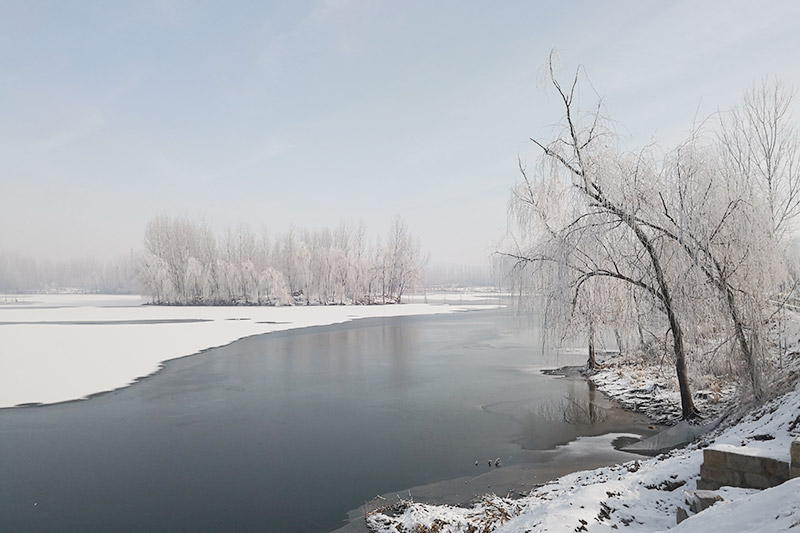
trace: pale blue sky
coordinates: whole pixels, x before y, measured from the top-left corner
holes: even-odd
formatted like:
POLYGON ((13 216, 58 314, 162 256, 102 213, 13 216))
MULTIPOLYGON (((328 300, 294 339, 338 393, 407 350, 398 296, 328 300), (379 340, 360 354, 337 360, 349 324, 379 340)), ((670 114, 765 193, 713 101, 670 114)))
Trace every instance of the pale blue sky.
POLYGON ((800 2, 687 1, 571 2, 381 1, 255 2, 143 1, 120 2, 0 0, 0 248, 42 258, 107 257, 140 247, 145 221, 159 213, 206 219, 217 228, 243 222, 281 232, 290 226, 321 227, 363 219, 371 232, 384 232, 395 214, 401 214, 436 261, 481 265, 505 229, 507 193, 517 179, 517 156, 533 161, 536 154, 526 139, 545 136, 560 114, 557 102, 539 88, 540 69, 552 47, 558 48, 566 75, 583 63, 596 91, 604 97, 608 112, 629 132, 631 146, 655 139, 667 145, 677 142, 695 118, 732 105, 753 81, 773 75, 800 89, 800 2))

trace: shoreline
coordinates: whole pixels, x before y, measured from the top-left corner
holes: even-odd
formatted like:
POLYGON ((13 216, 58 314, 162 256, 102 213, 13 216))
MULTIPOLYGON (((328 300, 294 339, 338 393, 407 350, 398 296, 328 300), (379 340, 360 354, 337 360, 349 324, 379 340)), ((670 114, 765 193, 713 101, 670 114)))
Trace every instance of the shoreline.
MULTIPOLYGON (((662 532, 676 527, 676 517, 686 517, 686 499, 697 487, 706 447, 719 444, 788 461, 790 444, 800 436, 797 413, 800 408, 800 384, 796 379, 799 362, 796 336, 781 364, 780 388, 769 401, 754 405, 740 401, 736 384, 722 380, 701 382, 693 391, 694 402, 704 415, 699 424, 680 421, 680 399, 674 377, 658 363, 648 363, 613 352, 603 353, 599 368, 590 372, 580 372, 585 367, 564 367, 542 371, 552 377, 581 376, 593 383, 597 391, 629 412, 645 416, 668 427, 656 437, 639 443, 639 460, 602 468, 586 469, 553 479, 540 489, 516 501, 499 492, 463 507, 430 506, 407 502, 389 512, 372 514, 368 520, 373 532, 387 533, 398 527, 407 528, 435 526, 456 531, 486 530, 495 531, 564 530, 565 524, 576 531, 619 529, 632 525, 641 532, 662 532)), ((758 517, 752 523, 762 525, 771 518, 788 517, 769 531, 787 531, 799 523, 800 507, 784 496, 800 485, 800 480, 791 480, 786 484, 764 490, 754 500, 749 497, 756 489, 722 487, 718 493, 723 503, 701 513, 690 510, 687 519, 676 529, 682 531, 708 530, 712 523, 715 531, 740 531, 742 517, 758 517)))
MULTIPOLYGON (((368 514, 382 509, 387 510, 405 500, 429 505, 468 507, 474 504, 482 497, 492 494, 512 500, 528 496, 541 486, 570 474, 605 467, 612 467, 631 461, 648 459, 644 454, 621 449, 635 442, 641 442, 662 430, 655 430, 653 423, 648 417, 640 428, 641 434, 612 432, 597 435, 579 436, 573 440, 550 449, 536 450, 538 460, 491 469, 474 476, 466 476, 384 493, 347 512, 347 523, 333 533, 370 533, 365 519, 368 514)), ((591 385, 591 378, 581 372, 583 366, 566 365, 558 368, 542 369, 540 374, 557 379, 580 379, 591 385)), ((604 393, 603 397, 621 411, 646 417, 644 413, 628 409, 614 398, 604 393)))
POLYGON ((228 345, 238 340, 260 334, 339 324, 370 318, 388 318, 408 316, 431 316, 481 310, 497 309, 498 305, 475 304, 453 305, 427 304, 406 304, 386 306, 232 307, 123 306, 119 307, 92 306, 88 298, 85 304, 62 303, 61 307, 13 307, 0 309, 0 343, 4 348, 0 360, 0 409, 28 408, 82 401, 128 387, 161 371, 168 361, 199 355, 210 349, 228 345))
POLYGON ((661 454, 656 458, 645 458, 613 466, 577 472, 555 479, 520 499, 504 498, 502 494, 489 496, 466 507, 431 506, 406 501, 390 511, 370 515, 369 522, 375 532, 388 533, 396 529, 419 530, 434 526, 451 531, 530 531, 537 530, 562 531, 622 530, 629 525, 634 532, 653 533, 670 530, 681 531, 789 531, 800 522, 800 504, 788 494, 797 494, 800 478, 766 489, 724 486, 711 492, 719 502, 710 509, 687 509, 687 498, 693 498, 701 477, 701 466, 705 460, 704 450, 713 445, 722 446, 740 453, 789 461, 789 447, 798 441, 797 413, 800 408, 800 383, 796 383, 792 390, 746 413, 733 424, 719 427, 685 447, 661 454))
POLYGON ((498 467, 474 476, 465 476, 401 490, 390 491, 375 497, 361 506, 347 512, 347 523, 333 532, 338 533, 369 533, 365 519, 366 514, 405 500, 432 505, 443 505, 461 507, 469 506, 484 495, 493 494, 513 500, 527 496, 536 489, 551 481, 572 473, 620 464, 624 462, 645 458, 636 454, 615 449, 612 442, 621 437, 638 437, 634 434, 618 433, 609 433, 601 436, 582 437, 550 450, 540 450, 541 461, 498 467))

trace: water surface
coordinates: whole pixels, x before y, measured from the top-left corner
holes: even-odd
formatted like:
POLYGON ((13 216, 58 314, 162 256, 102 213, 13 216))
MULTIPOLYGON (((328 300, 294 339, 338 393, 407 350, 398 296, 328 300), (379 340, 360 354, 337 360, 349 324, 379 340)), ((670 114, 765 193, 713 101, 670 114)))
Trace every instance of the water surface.
POLYGON ((165 370, 131 387, 82 401, 39 407, 0 410, 0 531, 329 531, 341 525, 347 513, 375 495, 488 470, 487 460, 501 458, 505 466, 535 461, 537 452, 580 435, 641 429, 642 420, 608 406, 580 380, 555 379, 539 374, 539 367, 578 362, 567 358, 546 358, 514 332, 509 315, 501 311, 438 316, 361 320, 346 324, 262 335, 167 363, 165 370), (580 418, 592 398, 595 416, 580 418))

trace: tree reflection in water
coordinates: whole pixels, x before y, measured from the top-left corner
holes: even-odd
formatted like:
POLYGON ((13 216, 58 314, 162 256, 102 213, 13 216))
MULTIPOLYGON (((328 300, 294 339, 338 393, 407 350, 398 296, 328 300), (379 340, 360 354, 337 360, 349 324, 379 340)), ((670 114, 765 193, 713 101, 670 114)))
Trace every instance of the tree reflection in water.
POLYGON ((609 411, 598 403, 596 396, 597 392, 594 384, 589 381, 589 391, 588 395, 577 393, 574 389, 570 389, 562 398, 549 400, 538 407, 538 418, 552 422, 558 422, 581 426, 591 426, 607 421, 610 415, 609 411))

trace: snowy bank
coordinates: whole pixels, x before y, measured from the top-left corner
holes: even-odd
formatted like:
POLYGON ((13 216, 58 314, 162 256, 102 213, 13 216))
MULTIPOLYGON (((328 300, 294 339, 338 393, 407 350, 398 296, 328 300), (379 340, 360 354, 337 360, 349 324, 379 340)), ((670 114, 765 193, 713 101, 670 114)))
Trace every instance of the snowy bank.
MULTIPOLYGON (((519 532, 528 531, 600 531, 623 530, 641 532, 664 531, 675 527, 678 506, 686 508, 687 492, 695 489, 703 459, 703 448, 714 445, 769 457, 782 457, 788 461, 791 440, 800 435, 800 384, 794 390, 760 408, 730 427, 716 430, 688 448, 671 452, 648 460, 628 462, 620 465, 572 474, 531 490, 528 496, 516 500, 487 495, 468 508, 448 506, 430 506, 408 501, 382 512, 373 513, 367 519, 368 526, 374 532, 433 531, 451 532, 472 531, 519 532)), ((726 487, 717 492, 724 500, 710 509, 689 517, 674 531, 789 531, 800 525, 800 504, 796 496, 800 487, 800 480, 795 479, 780 486, 763 491, 726 487)))
POLYGON ((65 296, 50 295, 26 296, 6 301, 0 308, 0 408, 28 404, 46 404, 85 398, 91 395, 124 387, 159 370, 165 361, 197 353, 209 348, 221 346, 248 336, 313 326, 331 325, 364 318, 393 317, 442 314, 475 309, 492 309, 497 305, 479 305, 461 306, 414 304, 371 306, 261 307, 176 307, 142 306, 139 297, 65 296))
MULTIPOLYGON (((676 424, 681 418, 681 403, 678 385, 673 368, 669 365, 654 365, 645 363, 633 356, 621 356, 611 353, 599 358, 604 367, 592 372, 587 375, 597 386, 600 391, 619 402, 624 408, 643 413, 656 423, 668 425, 676 424)), ((692 380, 694 403, 705 420, 714 420, 734 407, 737 397, 737 389, 735 384, 714 380, 707 376, 696 377, 692 380), (703 378, 709 383, 705 384, 703 378)))

